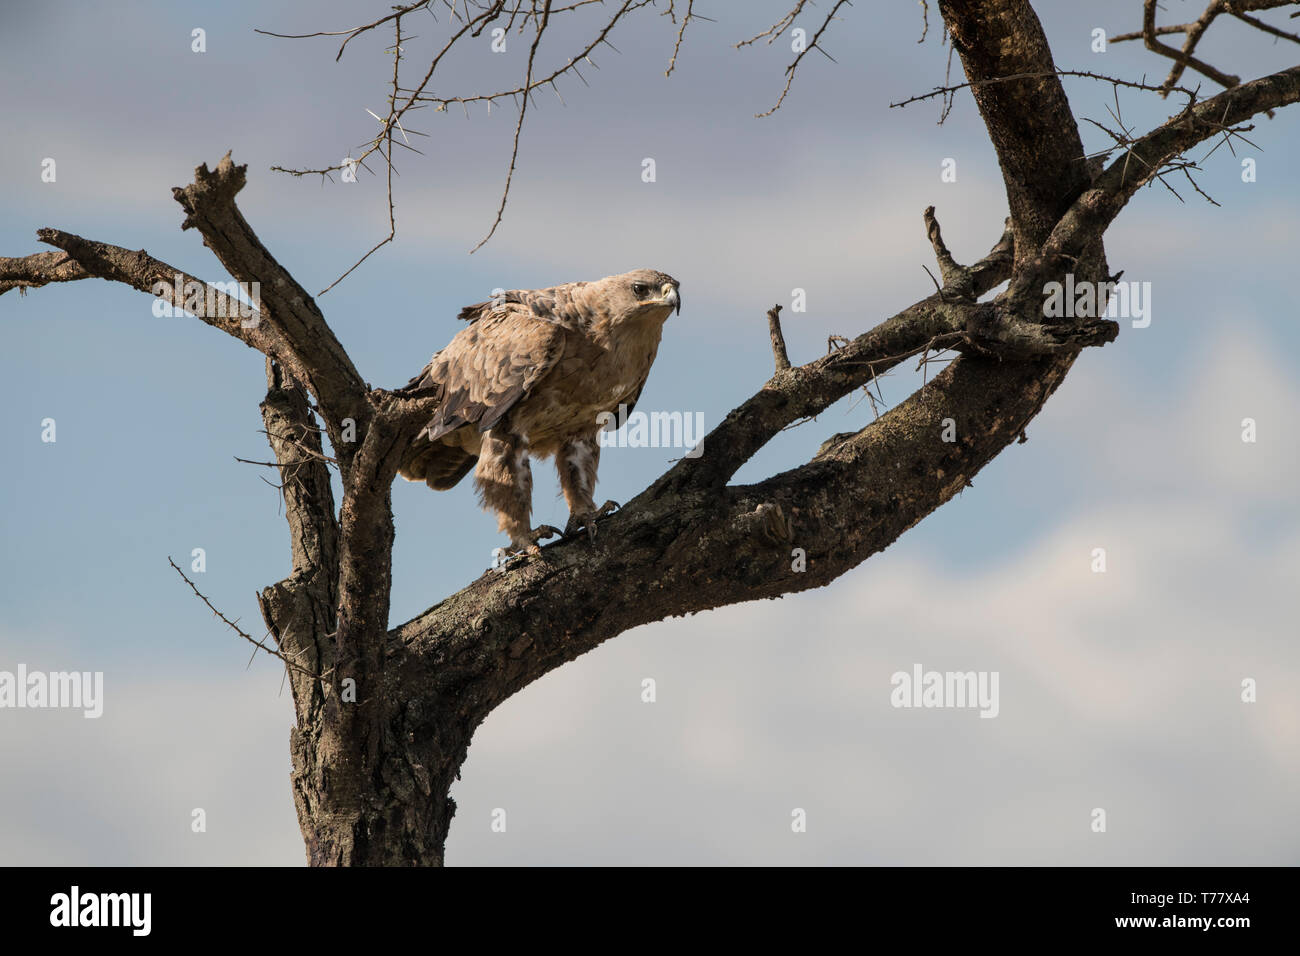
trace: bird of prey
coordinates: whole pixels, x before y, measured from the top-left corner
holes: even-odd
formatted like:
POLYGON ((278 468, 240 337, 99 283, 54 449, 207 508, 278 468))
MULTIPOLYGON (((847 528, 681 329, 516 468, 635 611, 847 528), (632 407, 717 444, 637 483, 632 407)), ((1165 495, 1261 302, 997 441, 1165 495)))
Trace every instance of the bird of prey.
POLYGON ((500 530, 509 535, 513 553, 537 553, 539 540, 561 533, 549 525, 531 529, 532 483, 529 456, 555 457, 561 487, 570 511, 565 536, 583 529, 594 539, 596 520, 619 506, 610 500, 597 509, 593 496, 600 452, 598 435, 609 413, 634 406, 644 386, 660 342, 663 324, 681 305, 678 281, 662 272, 644 269, 589 282, 578 281, 536 291, 509 291, 461 310, 459 318, 469 322, 406 387, 418 390, 439 386, 443 397, 435 415, 404 454, 398 472, 409 481, 422 481, 435 490, 452 489, 471 469, 483 508, 497 512, 500 530))

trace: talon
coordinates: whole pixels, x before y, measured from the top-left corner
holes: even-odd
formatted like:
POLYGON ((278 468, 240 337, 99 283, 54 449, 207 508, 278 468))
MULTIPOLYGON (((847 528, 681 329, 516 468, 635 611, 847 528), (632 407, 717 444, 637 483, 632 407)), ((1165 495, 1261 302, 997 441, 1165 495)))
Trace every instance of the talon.
POLYGON ((542 525, 531 530, 519 538, 512 541, 512 549, 507 560, 528 555, 540 555, 541 548, 538 542, 543 539, 562 535, 558 528, 548 525, 542 525))
POLYGON ((620 507, 616 501, 608 500, 599 508, 583 513, 572 513, 566 525, 565 536, 576 535, 580 529, 586 529, 589 540, 594 541, 596 537, 596 525, 597 519, 601 518, 620 507))
POLYGON ((582 528, 588 529, 588 535, 595 538, 595 512, 591 511, 584 515, 578 515, 576 511, 569 515, 568 523, 564 525, 564 537, 570 537, 574 535, 582 528))
POLYGON ((562 536, 562 532, 553 526, 547 525, 542 525, 530 531, 529 536, 531 543, 530 550, 535 554, 539 549, 538 541, 546 538, 562 536))

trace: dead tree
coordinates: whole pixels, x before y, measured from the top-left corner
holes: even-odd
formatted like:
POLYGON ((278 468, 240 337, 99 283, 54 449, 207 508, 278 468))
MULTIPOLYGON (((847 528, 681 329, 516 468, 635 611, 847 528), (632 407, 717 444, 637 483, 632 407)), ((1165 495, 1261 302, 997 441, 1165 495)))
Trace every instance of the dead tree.
MULTIPOLYGON (((1043 287, 1072 273, 1075 283, 1110 280, 1102 236, 1137 190, 1172 169, 1193 144, 1240 134, 1251 116, 1300 101, 1300 66, 1241 83, 1205 100, 1193 97, 1169 122, 1119 145, 1108 163, 1088 163, 1043 30, 1028 0, 940 0, 938 8, 1001 163, 1011 217, 989 254, 964 266, 946 248, 931 209, 923 219, 943 280, 940 288, 816 361, 790 366, 775 311, 769 314, 777 371, 705 438, 705 455, 681 460, 602 525, 600 539, 561 542, 503 573, 489 573, 399 627, 389 628, 393 518, 390 491, 402 453, 440 397, 368 386, 309 293, 273 258, 235 204, 246 172, 228 157, 173 193, 191 227, 237 281, 261 284, 261 309, 251 320, 205 283, 217 310, 186 302, 185 284, 199 280, 148 255, 49 228, 37 233, 54 250, 0 261, 0 292, 98 276, 167 298, 266 356, 267 393, 260 410, 283 483, 293 571, 258 595, 263 617, 291 683, 297 721, 291 736, 294 799, 311 864, 439 864, 455 807, 449 795, 476 727, 512 693, 627 629, 672 616, 824 586, 884 548, 964 488, 995 455, 1018 438, 1064 378, 1082 349, 1113 341, 1119 325, 1104 318, 1046 318, 1043 287), (943 346, 959 356, 918 391, 859 431, 833 436, 811 460, 755 484, 733 484, 735 472, 784 427, 816 414, 906 359, 943 346), (328 468, 341 472, 342 502, 334 502, 328 468), (806 553, 806 572, 790 569, 795 547, 806 553)), ((541 28, 552 13, 550 0, 518 7, 541 28)), ((512 17, 504 3, 480 4, 485 16, 512 17)))

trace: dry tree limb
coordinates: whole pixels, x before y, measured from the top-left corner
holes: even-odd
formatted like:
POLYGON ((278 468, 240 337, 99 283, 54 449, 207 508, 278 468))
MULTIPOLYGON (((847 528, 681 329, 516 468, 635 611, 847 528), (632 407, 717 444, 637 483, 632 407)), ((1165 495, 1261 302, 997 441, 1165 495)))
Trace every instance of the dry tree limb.
POLYGON ((263 312, 253 307, 251 317, 243 318, 240 313, 251 308, 215 285, 150 256, 143 250, 132 250, 84 238, 58 229, 42 228, 37 231, 38 240, 61 250, 14 258, 0 258, 0 294, 15 288, 23 291, 53 283, 99 278, 122 283, 152 296, 156 291, 177 312, 186 312, 186 289, 203 289, 204 308, 193 316, 264 353, 282 355, 287 362, 293 357, 271 323, 263 321, 263 312))
POLYGON ((1227 74, 1191 54, 1211 22, 1224 10, 1225 0, 1212 0, 1200 18, 1188 26, 1185 43, 1180 51, 1159 41, 1155 32, 1155 16, 1157 0, 1144 0, 1143 15, 1143 37, 1146 48, 1175 61, 1164 84, 1165 88, 1172 88, 1180 79, 1185 68, 1189 67, 1229 89, 1241 82, 1238 76, 1227 74))
POLYGON ((767 313, 769 332, 774 357, 775 369, 778 374, 791 368, 791 364, 789 358, 781 327, 779 315, 782 308, 780 304, 775 304, 767 313))
MULTIPOLYGON (((186 288, 203 290, 205 307, 196 317, 273 359, 295 380, 303 383, 314 395, 328 425, 350 417, 360 423, 366 418, 366 385, 314 301, 260 241, 235 204, 235 197, 245 183, 246 167, 233 165, 229 152, 212 171, 204 164, 195 169, 195 181, 172 192, 187 214, 181 228, 196 228, 230 275, 245 288, 257 289, 260 308, 252 308, 236 299, 210 283, 152 257, 142 250, 133 251, 47 227, 36 232, 39 240, 63 251, 57 254, 39 253, 27 257, 0 259, 0 293, 14 288, 27 289, 50 283, 96 278, 119 282, 151 295, 159 295, 177 310, 186 311, 186 288)), ((330 434, 338 449, 338 435, 330 434)))
POLYGON ((0 257, 0 273, 9 277, 0 281, 0 295, 15 288, 23 295, 28 288, 37 288, 52 283, 74 281, 88 277, 86 270, 66 252, 55 251, 14 258, 0 257))
POLYGON ((1158 26, 1155 21, 1158 0, 1143 0, 1142 30, 1115 35, 1110 42, 1124 42, 1141 39, 1148 50, 1174 62, 1162 87, 1161 96, 1167 96, 1189 68, 1229 89, 1241 83, 1240 77, 1220 69, 1195 55, 1198 46, 1216 19, 1224 15, 1229 15, 1258 30, 1275 37, 1300 43, 1300 35, 1282 30, 1255 17, 1250 13, 1295 5, 1297 0, 1211 0, 1197 20, 1181 24, 1158 26), (1180 50, 1161 42, 1158 38, 1182 33, 1184 41, 1180 50))
POLYGON ((940 228, 936 218, 934 206, 928 206, 923 214, 923 220, 926 226, 927 236, 934 250, 943 280, 943 288, 959 288, 965 280, 969 280, 969 271, 957 265, 943 241, 940 228))
MULTIPOLYGON (((1300 44, 1300 34, 1282 30, 1247 14, 1234 6, 1228 12, 1238 19, 1263 32, 1278 38, 1285 39, 1300 44)), ((1300 12, 1290 14, 1294 17, 1300 16, 1300 12)))

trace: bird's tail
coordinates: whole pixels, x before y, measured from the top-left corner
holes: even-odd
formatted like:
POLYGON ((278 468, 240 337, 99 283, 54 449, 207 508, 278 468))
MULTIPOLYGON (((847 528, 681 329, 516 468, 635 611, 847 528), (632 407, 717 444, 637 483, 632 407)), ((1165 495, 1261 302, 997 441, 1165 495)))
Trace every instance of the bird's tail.
POLYGON ((422 481, 435 490, 447 490, 455 486, 475 467, 478 457, 460 448, 435 441, 429 441, 423 436, 414 442, 403 458, 399 470, 400 476, 410 481, 422 481))

